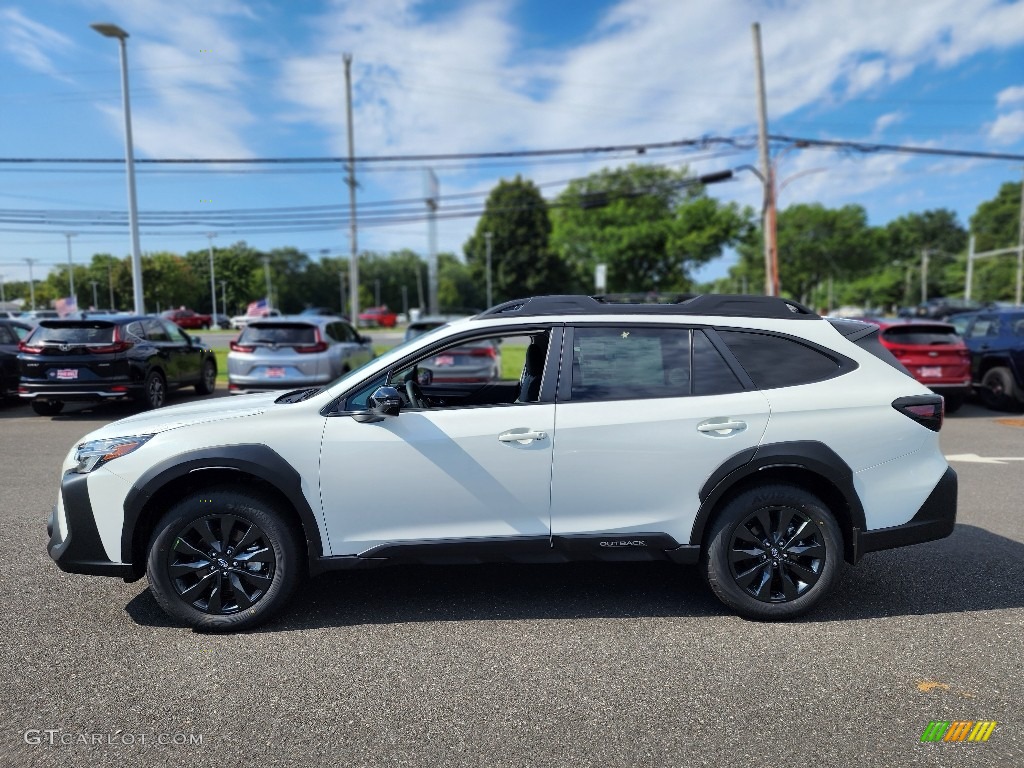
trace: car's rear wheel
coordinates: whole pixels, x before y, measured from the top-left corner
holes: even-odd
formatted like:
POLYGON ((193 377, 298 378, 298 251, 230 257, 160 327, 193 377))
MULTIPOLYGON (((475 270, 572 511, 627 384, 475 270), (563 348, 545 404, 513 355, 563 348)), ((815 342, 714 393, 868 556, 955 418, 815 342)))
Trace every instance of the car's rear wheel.
POLYGON ((795 617, 812 608, 829 590, 837 578, 842 557, 842 535, 835 518, 820 499, 799 487, 783 484, 770 484, 746 490, 727 503, 715 519, 702 562, 709 585, 719 599, 745 618, 775 620, 795 617))
POLYGON ((192 493, 175 504, 158 524, 152 538, 147 560, 147 574, 152 592, 159 605, 172 617, 198 629, 213 631, 230 631, 253 627, 267 620, 288 601, 301 576, 302 558, 297 536, 292 527, 271 503, 257 495, 230 488, 219 488, 192 493))
POLYGON ((982 379, 982 399, 987 407, 997 410, 1007 410, 1016 408, 1022 405, 1020 393, 1015 384, 1012 372, 1007 367, 993 367, 986 372, 982 379))
POLYGON ((59 414, 63 410, 64 402, 57 400, 34 399, 31 404, 33 411, 37 414, 43 416, 51 416, 59 414))
POLYGON ((142 407, 146 409, 154 409, 162 407, 166 401, 166 382, 162 374, 156 370, 152 370, 147 373, 142 390, 139 394, 138 400, 142 407))
POLYGON ((208 395, 215 391, 217 373, 216 364, 211 360, 207 360, 203 363, 200 382, 195 385, 196 392, 201 395, 208 395))

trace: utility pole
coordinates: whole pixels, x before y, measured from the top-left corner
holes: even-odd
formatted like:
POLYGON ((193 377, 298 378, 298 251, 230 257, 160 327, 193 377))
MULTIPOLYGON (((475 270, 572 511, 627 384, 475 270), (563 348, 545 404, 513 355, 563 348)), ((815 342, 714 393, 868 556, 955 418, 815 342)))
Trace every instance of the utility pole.
POLYGON ((428 314, 435 315, 439 314, 438 299, 438 275, 436 214, 438 206, 438 184, 437 177, 431 169, 426 169, 424 178, 425 186, 425 200, 428 218, 428 314))
POLYGON ((114 287, 112 277, 112 265, 108 262, 108 277, 109 293, 110 305, 109 307, 112 311, 116 309, 114 301, 114 287))
POLYGON ((1017 254, 1017 271, 1016 280, 1015 303, 1019 308, 1022 303, 1022 283, 1024 283, 1024 178, 1022 178, 1021 199, 1021 205, 1019 217, 1019 228, 1017 254))
POLYGON ((270 261, 269 256, 264 255, 263 258, 266 286, 267 306, 268 313, 273 308, 272 291, 270 268, 270 261))
POLYGON ((923 305, 927 300, 927 284, 928 276, 929 254, 929 250, 922 250, 921 259, 921 302, 923 305))
POLYGON ((350 207, 350 241, 351 251, 349 267, 350 312, 350 321, 356 322, 359 312, 359 304, 358 291, 359 285, 357 247, 356 194, 356 184, 354 164, 354 133, 352 111, 351 70, 352 54, 344 52, 343 57, 345 73, 348 152, 348 179, 350 207))
POLYGON ((486 308, 493 306, 492 297, 492 241, 493 233, 489 231, 484 233, 486 244, 486 308))
POLYGON ((374 292, 375 300, 375 306, 381 306, 380 287, 380 279, 375 277, 374 282, 375 294, 374 292))
POLYGON ((98 306, 97 289, 98 282, 95 279, 90 281, 92 287, 93 295, 93 302, 92 306, 95 308, 98 306))
POLYGON ((408 317, 409 308, 408 305, 408 285, 403 284, 401 288, 402 292, 403 308, 403 313, 408 317))
POLYGON ((73 299, 77 308, 77 300, 74 283, 73 267, 71 243, 71 238, 75 236, 75 233, 65 233, 67 244, 67 252, 69 276, 69 298, 73 299))
POLYGON ((212 305, 212 314, 211 323, 216 324, 217 306, 216 289, 214 267, 214 256, 212 243, 213 239, 217 236, 216 233, 207 233, 209 249, 210 281, 212 305))
POLYGON ((36 308, 34 286, 33 265, 37 260, 32 258, 23 259, 27 262, 29 269, 30 300, 31 308, 34 312, 36 308))
POLYGON ((345 273, 340 270, 338 274, 339 278, 339 289, 340 305, 339 310, 342 316, 347 316, 345 310, 345 273))
POLYGON ((776 212, 774 170, 770 162, 767 132, 767 115, 763 60, 761 44, 760 25, 755 22, 752 26, 757 82, 758 119, 759 131, 759 151, 764 193, 762 222, 764 235, 765 283, 765 294, 771 296, 779 296, 779 287, 776 247, 776 212))
POLYGON ((222 306, 225 315, 231 314, 228 312, 226 298, 226 281, 221 279, 220 283, 222 291, 222 306))

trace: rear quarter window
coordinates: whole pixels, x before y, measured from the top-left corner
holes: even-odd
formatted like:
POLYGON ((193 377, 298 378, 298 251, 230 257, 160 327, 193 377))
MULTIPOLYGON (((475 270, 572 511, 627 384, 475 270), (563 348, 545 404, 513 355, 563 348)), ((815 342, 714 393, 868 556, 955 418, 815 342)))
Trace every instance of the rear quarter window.
POLYGON ((841 366, 839 360, 811 347, 790 338, 763 333, 743 331, 718 330, 718 333, 758 389, 768 389, 799 385, 823 380, 839 374, 841 366))

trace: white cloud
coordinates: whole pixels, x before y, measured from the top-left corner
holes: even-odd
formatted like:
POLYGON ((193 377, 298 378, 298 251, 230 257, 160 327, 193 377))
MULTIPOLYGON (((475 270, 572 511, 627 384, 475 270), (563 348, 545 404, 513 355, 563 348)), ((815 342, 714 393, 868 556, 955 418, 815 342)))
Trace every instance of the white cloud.
POLYGON ((1020 102, 1024 101, 1024 86, 1015 86, 1004 89, 997 94, 997 107, 1005 107, 1020 102))
POLYGON ((53 56, 63 54, 74 48, 74 43, 68 37, 53 29, 26 17, 16 8, 11 7, 0 10, 0 43, 22 66, 70 83, 70 79, 60 73, 53 61, 53 56))
POLYGON ((998 117, 991 125, 989 129, 989 137, 994 141, 1000 144, 1011 144, 1024 138, 1024 110, 1017 110, 998 117))
POLYGON ((877 118, 874 125, 874 134, 881 134, 891 126, 899 123, 906 119, 906 114, 901 111, 897 111, 884 114, 877 118))

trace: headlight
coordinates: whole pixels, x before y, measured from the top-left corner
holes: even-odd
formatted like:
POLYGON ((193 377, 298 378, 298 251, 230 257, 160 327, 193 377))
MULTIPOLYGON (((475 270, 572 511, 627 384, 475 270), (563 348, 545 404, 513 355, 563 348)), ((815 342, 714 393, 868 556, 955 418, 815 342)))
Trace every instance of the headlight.
POLYGON ((77 464, 72 471, 84 474, 89 473, 108 462, 132 452, 146 443, 154 435, 142 435, 138 436, 123 437, 94 440, 78 445, 75 451, 75 460, 77 464))

